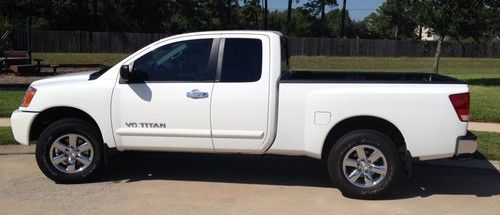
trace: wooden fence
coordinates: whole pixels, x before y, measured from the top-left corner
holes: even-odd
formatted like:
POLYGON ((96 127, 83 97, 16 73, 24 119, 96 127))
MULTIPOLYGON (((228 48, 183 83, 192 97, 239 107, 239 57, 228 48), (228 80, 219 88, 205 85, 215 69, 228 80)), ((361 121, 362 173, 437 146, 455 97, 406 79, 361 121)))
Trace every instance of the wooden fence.
MULTIPOLYGON (((415 40, 395 40, 369 39, 319 38, 291 37, 289 41, 291 55, 320 56, 363 56, 392 57, 433 57, 437 42, 431 42, 415 40)), ((59 31, 34 31, 32 34, 32 47, 34 52, 73 52, 116 53, 131 53, 139 49, 152 42, 168 36, 168 34, 154 33, 127 33, 105 32, 81 32, 59 31)), ((500 41, 478 44, 462 44, 458 42, 445 42, 443 47, 442 54, 445 57, 500 57, 500 41)))

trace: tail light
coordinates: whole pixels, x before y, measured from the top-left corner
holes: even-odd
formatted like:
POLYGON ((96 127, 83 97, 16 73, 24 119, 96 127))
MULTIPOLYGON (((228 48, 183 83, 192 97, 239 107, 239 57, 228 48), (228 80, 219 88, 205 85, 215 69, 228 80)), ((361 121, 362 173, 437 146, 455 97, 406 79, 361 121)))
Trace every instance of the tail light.
POLYGON ((461 121, 466 122, 469 120, 470 106, 470 98, 469 93, 462 93, 458 94, 453 94, 449 96, 451 102, 456 112, 458 117, 461 121))

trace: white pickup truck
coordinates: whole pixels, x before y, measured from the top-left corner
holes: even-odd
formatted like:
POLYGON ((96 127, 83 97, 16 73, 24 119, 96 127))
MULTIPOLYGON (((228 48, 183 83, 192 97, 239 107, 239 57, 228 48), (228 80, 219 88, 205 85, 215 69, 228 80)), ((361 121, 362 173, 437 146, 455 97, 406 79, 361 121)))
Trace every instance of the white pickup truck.
POLYGON ((266 154, 304 156, 324 160, 332 180, 344 194, 359 198, 376 198, 386 193, 409 168, 412 161, 446 158, 475 152, 477 146, 476 137, 467 130, 469 111, 469 90, 467 84, 452 78, 435 74, 413 73, 395 73, 293 72, 289 70, 286 38, 280 32, 262 31, 216 31, 184 34, 162 39, 136 52, 112 67, 98 72, 66 75, 33 82, 28 89, 20 107, 12 114, 11 121, 15 139, 23 145, 37 140, 36 160, 43 173, 55 182, 75 182, 89 179, 103 164, 111 150, 169 151, 182 152, 266 154))

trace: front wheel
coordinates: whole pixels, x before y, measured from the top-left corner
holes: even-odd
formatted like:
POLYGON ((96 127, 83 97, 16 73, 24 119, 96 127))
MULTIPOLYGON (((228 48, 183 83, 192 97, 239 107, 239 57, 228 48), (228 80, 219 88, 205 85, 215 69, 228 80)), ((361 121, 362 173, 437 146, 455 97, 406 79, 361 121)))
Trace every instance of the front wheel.
POLYGON ((36 157, 37 163, 42 172, 49 178, 56 182, 63 183, 72 183, 84 181, 94 174, 101 163, 103 155, 102 144, 102 140, 96 127, 85 121, 77 119, 62 119, 48 126, 41 134, 36 147, 36 157))
POLYGON ((330 177, 338 186, 344 195, 355 198, 368 199, 380 198, 390 190, 397 182, 401 173, 401 162, 395 144, 385 135, 376 131, 363 129, 350 132, 341 137, 334 145, 329 153, 327 165, 330 177))

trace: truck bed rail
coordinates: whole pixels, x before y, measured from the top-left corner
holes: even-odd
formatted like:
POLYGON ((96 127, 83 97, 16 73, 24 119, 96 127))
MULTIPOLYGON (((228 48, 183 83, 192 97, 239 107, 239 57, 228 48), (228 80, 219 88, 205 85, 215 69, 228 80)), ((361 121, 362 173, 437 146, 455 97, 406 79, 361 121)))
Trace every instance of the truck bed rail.
POLYGON ((430 73, 411 73, 389 72, 342 72, 314 71, 316 72, 308 71, 294 71, 283 73, 280 82, 283 83, 373 83, 416 84, 466 84, 463 81, 450 77, 442 75, 430 73))

